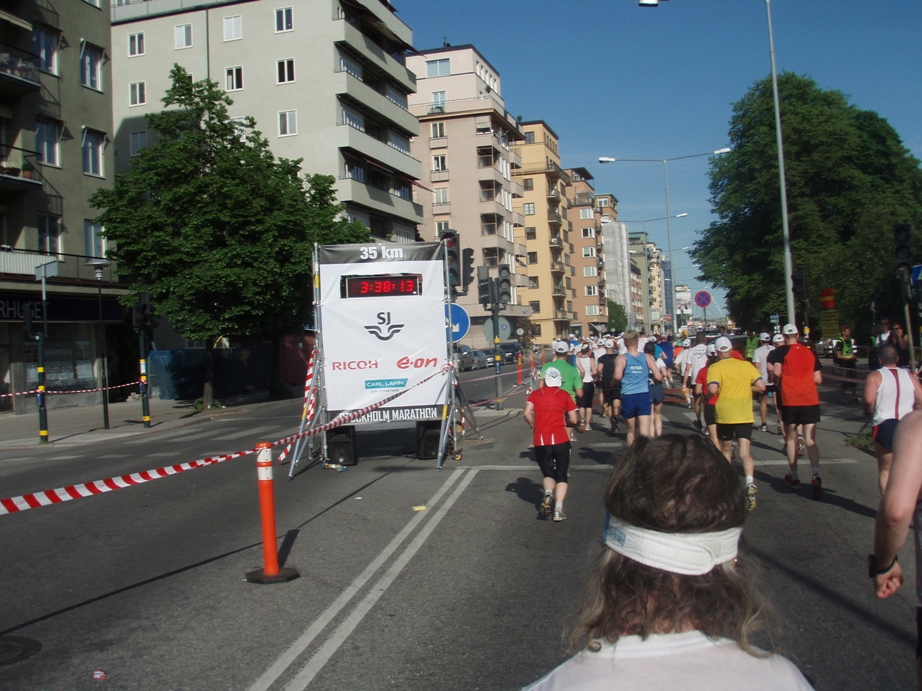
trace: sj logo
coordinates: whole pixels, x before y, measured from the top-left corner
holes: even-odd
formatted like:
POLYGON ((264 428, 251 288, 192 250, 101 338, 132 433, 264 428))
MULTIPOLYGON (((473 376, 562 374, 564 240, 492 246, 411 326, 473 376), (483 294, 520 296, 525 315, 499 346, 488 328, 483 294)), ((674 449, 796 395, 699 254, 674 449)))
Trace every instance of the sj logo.
POLYGON ((403 329, 404 324, 396 324, 392 323, 391 312, 380 312, 376 315, 378 323, 370 325, 364 325, 364 327, 370 334, 383 341, 389 340, 403 329))

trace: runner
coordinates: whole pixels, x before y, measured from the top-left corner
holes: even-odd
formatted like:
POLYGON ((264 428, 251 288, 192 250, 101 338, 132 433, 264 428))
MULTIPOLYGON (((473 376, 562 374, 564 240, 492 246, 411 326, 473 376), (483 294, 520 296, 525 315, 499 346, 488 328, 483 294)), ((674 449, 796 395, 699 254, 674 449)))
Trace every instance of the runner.
POLYGON ((651 429, 651 437, 660 437, 663 433, 663 427, 662 410, 665 397, 665 393, 663 381, 666 377, 667 368, 662 357, 655 357, 656 346, 653 342, 649 342, 643 347, 646 354, 654 356, 654 361, 658 370, 660 371, 661 377, 659 381, 654 380, 651 372, 649 380, 649 387, 652 406, 651 429))
POLYGON ((607 415, 610 421, 612 435, 618 433, 618 417, 621 411, 621 382, 614 378, 617 355, 615 353, 615 343, 613 339, 609 338, 602 343, 605 347, 605 354, 599 358, 597 365, 600 387, 603 397, 603 404, 607 410, 607 415))
MULTIPOLYGON (((696 336, 696 345, 688 350, 683 379, 683 388, 687 388, 691 385, 692 387, 701 368, 707 365, 706 336, 705 331, 699 331, 696 336)), ((703 429, 701 421, 703 407, 700 396, 694 395, 694 410, 695 414, 693 424, 695 430, 700 431, 703 429)))
POLYGON ((879 353, 881 368, 870 373, 865 381, 863 404, 864 416, 873 417, 873 435, 875 450, 879 471, 879 488, 882 495, 888 483, 893 456, 893 439, 898 423, 915 408, 922 408, 922 383, 905 368, 898 367, 898 352, 894 346, 887 344, 882 346, 879 353))
POLYGON ((708 365, 700 370, 695 383, 695 389, 699 396, 703 396, 704 404, 704 421, 706 428, 706 434, 717 449, 721 449, 721 445, 717 433, 717 424, 715 408, 718 396, 710 394, 707 390, 708 381, 707 377, 709 366, 717 361, 717 356, 714 344, 707 345, 708 365))
POLYGON ((732 462, 732 452, 733 438, 737 440, 740 459, 744 470, 746 486, 747 507, 750 512, 756 507, 756 487, 754 483, 754 462, 750 452, 752 427, 754 422, 753 409, 753 388, 764 392, 765 386, 758 369, 751 364, 731 358, 732 344, 728 338, 722 337, 715 342, 718 361, 708 369, 708 387, 711 394, 719 395, 715 408, 717 423, 717 434, 721 441, 721 449, 728 462, 732 462))
POLYGON ((586 432, 590 430, 593 411, 593 398, 595 393, 594 384, 597 373, 597 366, 590 344, 588 342, 583 343, 577 356, 577 369, 581 378, 583 394, 577 399, 580 421, 579 432, 586 432))
POLYGON ((774 389, 773 381, 769 371, 768 358, 768 354, 775 349, 771 344, 771 338, 768 333, 762 332, 759 336, 760 346, 754 350, 752 360, 753 364, 758 368, 766 387, 765 391, 761 392, 758 396, 761 423, 760 432, 767 432, 768 400, 772 397, 772 393, 774 389))
POLYGON ((572 397, 561 389, 562 375, 556 367, 548 367, 543 374, 543 385, 529 396, 524 411, 524 419, 533 430, 533 441, 536 459, 543 476, 544 496, 539 507, 539 515, 546 519, 551 513, 551 504, 553 500, 553 522, 560 522, 566 519, 563 503, 568 489, 568 474, 571 450, 570 439, 566 424, 576 425, 578 421, 575 402, 572 397))
POLYGON ((797 470, 797 426, 803 425, 803 436, 813 475, 812 484, 812 499, 820 499, 823 491, 819 465, 819 452, 815 439, 815 428, 820 419, 820 407, 817 386, 822 383, 821 366, 814 352, 798 342, 798 328, 790 322, 781 329, 786 343, 771 353, 773 364, 773 375, 781 384, 782 418, 785 429, 785 443, 786 453, 791 472, 785 476, 785 482, 794 489, 800 486, 797 470))
POLYGON ((621 381, 622 395, 622 413, 627 422, 627 431, 626 442, 630 446, 638 434, 645 437, 650 437, 650 430, 652 406, 648 382, 651 372, 654 380, 661 381, 662 376, 651 356, 638 351, 638 335, 636 331, 629 330, 624 333, 624 342, 627 350, 626 354, 618 356, 616 362, 615 379, 621 381))

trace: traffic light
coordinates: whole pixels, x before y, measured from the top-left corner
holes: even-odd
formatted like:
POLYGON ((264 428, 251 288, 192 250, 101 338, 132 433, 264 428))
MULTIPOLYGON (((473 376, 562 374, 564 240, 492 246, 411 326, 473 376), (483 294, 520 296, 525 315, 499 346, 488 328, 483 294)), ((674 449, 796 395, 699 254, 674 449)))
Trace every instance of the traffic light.
POLYGON ((446 261, 447 261, 448 283, 449 286, 461 286, 461 271, 462 267, 460 242, 458 232, 453 230, 449 229, 439 231, 440 241, 444 242, 446 261))
POLYGON ((487 306, 491 303, 491 284, 492 282, 489 273, 489 267, 484 266, 477 267, 478 289, 478 300, 482 305, 487 306))
POLYGON ((462 252, 462 285, 465 289, 474 281, 474 250, 466 247, 462 252))
POLYGON ((911 226, 908 224, 898 224, 893 227, 894 244, 895 242, 894 252, 897 271, 904 269, 911 272, 913 263, 912 250, 911 226))
POLYGON ((497 293, 497 302, 503 304, 509 304, 512 300, 512 287, 511 270, 510 265, 503 264, 498 266, 497 293))
POLYGON ((805 295, 805 273, 801 270, 796 272, 792 273, 792 288, 795 296, 802 297, 805 295))
POLYGON ((141 302, 134 305, 133 316, 133 328, 137 330, 146 329, 150 327, 152 322, 152 316, 150 312, 149 303, 141 302))

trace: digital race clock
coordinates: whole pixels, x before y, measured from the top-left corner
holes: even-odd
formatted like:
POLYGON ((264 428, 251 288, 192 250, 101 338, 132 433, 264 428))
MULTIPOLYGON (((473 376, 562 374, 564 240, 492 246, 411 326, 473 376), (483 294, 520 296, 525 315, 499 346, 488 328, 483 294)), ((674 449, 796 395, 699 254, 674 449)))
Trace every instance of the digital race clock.
POLYGON ((406 296, 418 296, 422 294, 422 276, 418 274, 388 274, 382 275, 341 276, 341 298, 347 298, 406 296))

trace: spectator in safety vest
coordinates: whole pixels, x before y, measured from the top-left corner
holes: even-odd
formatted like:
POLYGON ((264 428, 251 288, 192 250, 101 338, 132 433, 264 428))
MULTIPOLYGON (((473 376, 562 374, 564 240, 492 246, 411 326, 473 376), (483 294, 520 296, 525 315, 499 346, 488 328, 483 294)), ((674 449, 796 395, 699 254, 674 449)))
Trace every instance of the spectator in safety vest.
POLYGON ((755 335, 752 328, 746 330, 745 353, 745 360, 752 362, 753 360, 755 351, 760 345, 760 338, 755 335))
POLYGON ((839 384, 839 394, 844 398, 846 394, 846 390, 850 389, 852 397, 857 397, 857 379, 856 375, 857 357, 854 340, 852 339, 850 326, 842 326, 839 338, 834 342, 833 351, 833 362, 840 369, 839 374, 842 378, 839 384))

